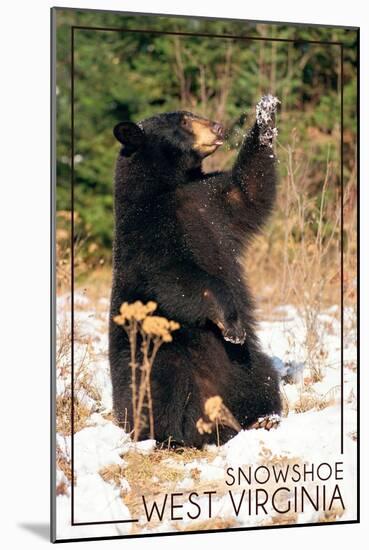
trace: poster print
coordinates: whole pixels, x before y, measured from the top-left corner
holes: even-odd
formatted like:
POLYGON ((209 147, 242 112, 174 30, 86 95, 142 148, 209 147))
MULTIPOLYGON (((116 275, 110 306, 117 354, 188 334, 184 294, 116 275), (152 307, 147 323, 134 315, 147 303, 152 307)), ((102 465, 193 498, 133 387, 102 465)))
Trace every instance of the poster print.
POLYGON ((134 14, 57 8, 52 10, 52 101, 54 302, 53 319, 52 539, 56 541, 358 522, 357 343, 357 149, 358 29, 351 28, 134 14))

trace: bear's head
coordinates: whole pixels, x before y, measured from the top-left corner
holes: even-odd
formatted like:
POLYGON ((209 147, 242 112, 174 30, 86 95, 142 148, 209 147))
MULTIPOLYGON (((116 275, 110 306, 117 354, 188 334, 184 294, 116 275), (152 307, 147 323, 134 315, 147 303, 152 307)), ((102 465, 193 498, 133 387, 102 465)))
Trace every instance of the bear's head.
POLYGON ((163 156, 168 160, 185 159, 193 167, 201 164, 202 159, 211 154, 224 142, 224 130, 221 124, 200 117, 185 111, 178 111, 154 116, 136 124, 132 122, 119 122, 114 129, 115 138, 122 144, 121 156, 130 157, 136 153, 142 152, 152 158, 163 156))

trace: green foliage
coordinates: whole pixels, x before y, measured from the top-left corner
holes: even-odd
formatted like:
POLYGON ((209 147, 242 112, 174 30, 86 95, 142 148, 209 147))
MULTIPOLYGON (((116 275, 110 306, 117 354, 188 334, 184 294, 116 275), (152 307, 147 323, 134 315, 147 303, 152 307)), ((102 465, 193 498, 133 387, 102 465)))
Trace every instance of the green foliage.
MULTIPOLYGON (((298 145, 310 157, 310 193, 315 194, 324 179, 328 147, 331 161, 336 164, 332 174, 335 186, 339 183, 339 136, 341 69, 340 64, 340 47, 336 45, 175 35, 134 32, 75 29, 74 34, 74 122, 75 168, 74 191, 75 208, 81 221, 78 240, 86 244, 85 251, 110 261, 113 228, 112 187, 115 161, 119 148, 112 135, 112 127, 121 120, 140 120, 156 113, 184 108, 223 122, 231 130, 228 149, 217 154, 222 167, 229 165, 239 145, 238 137, 252 121, 254 104, 262 93, 272 92, 282 100, 279 118, 280 142, 287 147, 292 131, 300 135, 298 145)), ((209 33, 213 34, 234 33, 258 38, 274 36, 291 39, 345 41, 344 106, 348 132, 355 137, 356 79, 355 32, 321 27, 301 27, 160 17, 126 17, 112 13, 79 12, 61 9, 57 13, 57 171, 58 185, 57 210, 69 210, 71 205, 71 133, 70 129, 71 113, 71 24, 132 29, 142 28, 146 24, 151 29, 209 33)))

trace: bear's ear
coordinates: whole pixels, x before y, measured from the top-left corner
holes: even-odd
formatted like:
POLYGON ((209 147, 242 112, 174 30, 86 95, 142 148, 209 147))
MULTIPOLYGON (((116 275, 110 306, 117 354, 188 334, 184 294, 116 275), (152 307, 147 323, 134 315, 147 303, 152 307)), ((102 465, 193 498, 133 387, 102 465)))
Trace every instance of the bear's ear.
POLYGON ((136 124, 132 122, 119 122, 114 128, 113 132, 115 137, 123 146, 123 151, 127 153, 127 154, 131 154, 138 150, 143 144, 145 139, 145 134, 143 130, 136 124))

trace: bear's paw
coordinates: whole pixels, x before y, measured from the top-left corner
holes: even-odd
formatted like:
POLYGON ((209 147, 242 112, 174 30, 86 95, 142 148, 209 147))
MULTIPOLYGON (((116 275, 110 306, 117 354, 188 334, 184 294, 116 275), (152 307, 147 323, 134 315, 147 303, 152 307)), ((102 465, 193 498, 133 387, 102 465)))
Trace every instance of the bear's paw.
POLYGON ((264 429, 269 431, 269 430, 277 428, 280 424, 281 420, 281 418, 278 414, 274 414, 272 415, 268 415, 261 417, 248 428, 251 429, 264 429))
POLYGON ((268 145, 272 148, 273 140, 278 136, 278 131, 275 125, 275 114, 278 104, 280 104, 280 100, 276 97, 270 94, 262 96, 262 97, 256 106, 256 120, 260 130, 259 133, 259 140, 261 145, 268 145))

